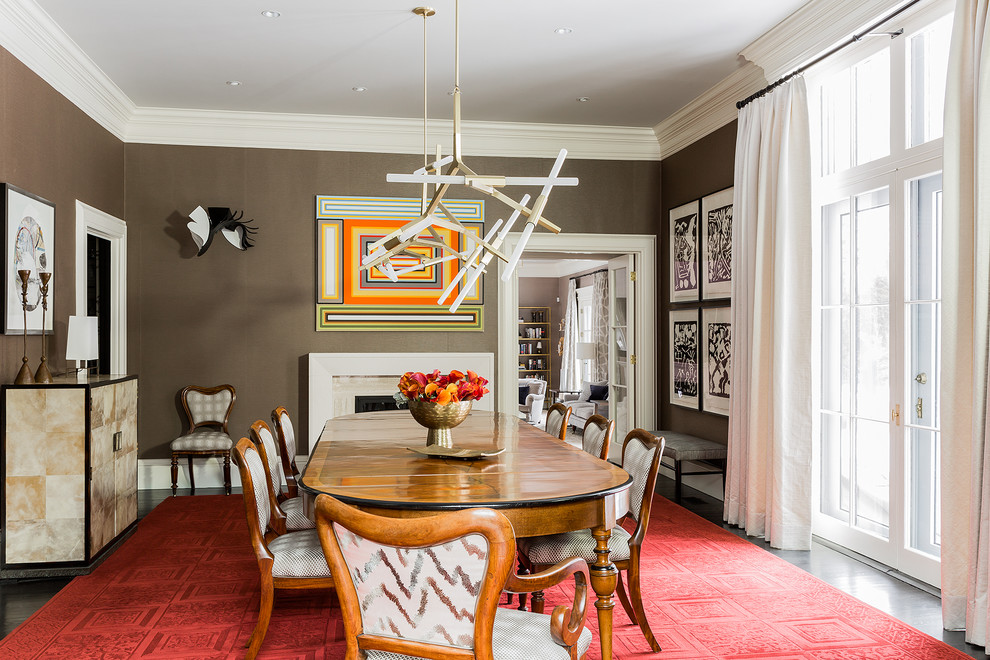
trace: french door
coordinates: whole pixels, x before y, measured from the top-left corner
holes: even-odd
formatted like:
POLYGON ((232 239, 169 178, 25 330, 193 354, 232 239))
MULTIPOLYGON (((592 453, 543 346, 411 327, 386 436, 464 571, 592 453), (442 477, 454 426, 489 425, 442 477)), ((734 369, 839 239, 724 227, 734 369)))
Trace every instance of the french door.
MULTIPOLYGON (((635 310, 633 288, 634 284, 634 255, 628 254, 611 259, 608 264, 609 290, 609 415, 617 423, 612 442, 620 447, 626 434, 635 427, 634 390, 635 383, 634 370, 636 362, 634 328, 635 310)), ((617 462, 621 456, 614 445, 609 455, 617 462)))
POLYGON ((821 356, 818 395, 815 533, 933 585, 939 584, 939 414, 941 174, 939 161, 930 161, 854 185, 847 195, 821 205, 820 246, 819 332, 821 356))

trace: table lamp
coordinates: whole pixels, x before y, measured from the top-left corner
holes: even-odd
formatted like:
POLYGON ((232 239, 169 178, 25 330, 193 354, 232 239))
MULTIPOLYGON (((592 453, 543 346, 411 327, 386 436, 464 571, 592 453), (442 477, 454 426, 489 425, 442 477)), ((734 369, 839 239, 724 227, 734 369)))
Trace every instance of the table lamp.
MULTIPOLYGON (((86 361, 99 358, 98 323, 98 316, 70 316, 68 321, 66 355, 66 360, 86 361)), ((88 367, 81 367, 77 366, 76 373, 77 381, 85 383, 88 379, 88 367)))
MULTIPOLYGON (((596 358, 596 343, 592 342, 578 342, 576 345, 576 357, 584 366, 583 371, 587 372, 586 364, 588 360, 592 360, 596 358)), ((584 380, 589 380, 591 375, 586 373, 581 375, 584 380)))

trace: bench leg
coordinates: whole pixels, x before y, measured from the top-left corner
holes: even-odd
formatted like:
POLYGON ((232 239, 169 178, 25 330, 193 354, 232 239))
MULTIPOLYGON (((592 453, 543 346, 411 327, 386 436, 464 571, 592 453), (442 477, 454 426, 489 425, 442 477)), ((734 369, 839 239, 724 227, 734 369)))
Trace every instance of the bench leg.
POLYGON ((679 460, 675 460, 675 502, 680 504, 681 500, 682 474, 682 462, 679 460))

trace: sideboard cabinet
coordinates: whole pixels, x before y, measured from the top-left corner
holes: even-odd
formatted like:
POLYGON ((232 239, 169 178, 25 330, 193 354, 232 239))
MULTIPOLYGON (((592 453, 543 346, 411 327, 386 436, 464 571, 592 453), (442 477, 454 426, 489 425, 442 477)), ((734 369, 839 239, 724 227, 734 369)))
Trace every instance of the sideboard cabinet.
POLYGON ((18 577, 34 575, 70 575, 88 572, 116 540, 133 528, 137 519, 137 421, 138 381, 136 376, 97 376, 84 383, 71 378, 58 378, 52 385, 3 385, 2 390, 3 477, 2 482, 2 542, 0 546, 0 577, 18 577))

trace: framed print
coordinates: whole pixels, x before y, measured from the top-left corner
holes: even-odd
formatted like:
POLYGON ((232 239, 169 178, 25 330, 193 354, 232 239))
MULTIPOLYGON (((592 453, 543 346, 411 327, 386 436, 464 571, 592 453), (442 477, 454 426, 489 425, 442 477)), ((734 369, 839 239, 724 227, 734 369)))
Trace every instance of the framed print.
POLYGON ((699 199, 671 210, 669 214, 670 221, 669 232, 670 256, 671 271, 670 276, 670 302, 695 301, 699 300, 699 199))
POLYGON ((729 298, 731 294, 732 227, 733 205, 733 188, 728 188, 701 199, 701 264, 702 298, 706 300, 729 298))
MULTIPOLYGON (((41 272, 53 273, 54 265, 54 244, 55 204, 9 184, 4 184, 5 233, 4 286, 4 334, 23 334, 25 330, 25 317, 22 302, 22 286, 18 270, 30 270, 27 292, 27 334, 42 334, 42 319, 44 315, 45 333, 51 333, 53 326, 52 312, 43 315, 41 272)), ((47 298, 47 308, 53 310, 54 287, 49 283, 47 298)))
POLYGON ((689 408, 698 409, 700 400, 699 381, 699 320, 698 309, 670 311, 670 403, 689 408))
POLYGON ((703 392, 702 403, 704 411, 725 415, 729 414, 731 398, 731 307, 711 307, 702 309, 702 334, 701 345, 703 368, 703 392))

